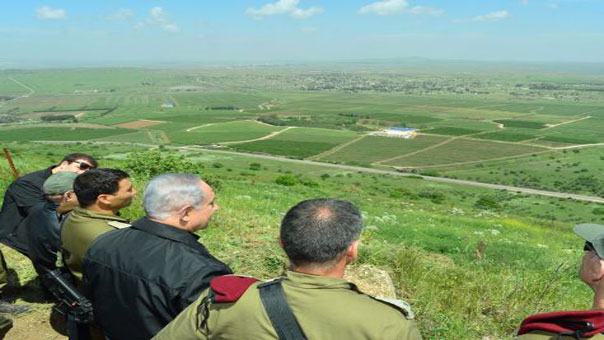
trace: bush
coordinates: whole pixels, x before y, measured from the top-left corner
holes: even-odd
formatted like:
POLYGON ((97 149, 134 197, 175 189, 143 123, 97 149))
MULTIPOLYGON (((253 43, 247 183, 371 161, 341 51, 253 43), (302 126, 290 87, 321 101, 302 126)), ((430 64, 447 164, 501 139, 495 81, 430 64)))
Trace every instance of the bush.
POLYGON ((483 196, 478 199, 474 205, 475 208, 483 210, 499 210, 501 207, 499 203, 495 199, 490 197, 483 196))
POLYGON ((288 174, 289 175, 285 175, 277 177, 275 181, 276 184, 287 186, 293 186, 297 184, 299 182, 297 178, 293 176, 288 174))
POLYGON ((132 153, 128 155, 125 167, 132 175, 140 177, 145 177, 149 178, 164 173, 184 173, 201 174, 201 170, 203 169, 203 165, 193 163, 187 160, 182 155, 170 154, 163 154, 155 150, 138 153, 132 153))
POLYGON ((257 171, 261 170, 261 164, 257 163, 252 163, 249 165, 249 169, 253 171, 257 171))

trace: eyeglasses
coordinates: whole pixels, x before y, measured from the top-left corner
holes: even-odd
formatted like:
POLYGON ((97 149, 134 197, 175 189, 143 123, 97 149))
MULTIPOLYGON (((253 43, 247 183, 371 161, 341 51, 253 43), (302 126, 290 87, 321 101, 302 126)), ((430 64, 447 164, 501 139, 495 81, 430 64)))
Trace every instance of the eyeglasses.
POLYGON ((87 163, 80 161, 74 161, 71 163, 75 163, 79 165, 79 169, 82 170, 92 169, 95 168, 95 167, 87 163))

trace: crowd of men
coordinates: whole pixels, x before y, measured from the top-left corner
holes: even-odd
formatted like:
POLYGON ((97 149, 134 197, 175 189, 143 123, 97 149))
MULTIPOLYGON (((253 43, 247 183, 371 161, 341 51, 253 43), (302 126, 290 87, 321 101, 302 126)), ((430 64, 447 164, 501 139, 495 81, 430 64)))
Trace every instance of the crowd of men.
MULTIPOLYGON (((64 305, 70 339, 358 339, 422 339, 409 305, 402 300, 384 299, 365 294, 343 278, 346 268, 358 255, 359 239, 363 226, 362 216, 357 207, 345 200, 322 198, 302 201, 288 210, 281 223, 279 241, 290 262, 289 268, 281 277, 265 282, 249 277, 234 275, 228 265, 211 255, 194 233, 208 227, 211 217, 219 209, 213 189, 199 177, 191 174, 163 174, 150 179, 145 187, 142 199, 145 217, 132 222, 119 215, 120 210, 130 205, 137 193, 127 173, 118 169, 100 168, 93 157, 83 154, 69 154, 57 165, 18 178, 7 188, 0 216, 0 241, 30 258, 44 288, 64 305)), ((604 225, 584 224, 576 227, 575 232, 587 242, 579 277, 594 290, 594 303, 591 311, 546 313, 532 316, 524 320, 518 332, 519 339, 551 339, 604 338, 604 225)), ((11 328, 12 322, 6 315, 26 312, 29 307, 0 301, 0 338, 11 328)), ((0 295, 6 283, 7 266, 0 252, 0 295)))

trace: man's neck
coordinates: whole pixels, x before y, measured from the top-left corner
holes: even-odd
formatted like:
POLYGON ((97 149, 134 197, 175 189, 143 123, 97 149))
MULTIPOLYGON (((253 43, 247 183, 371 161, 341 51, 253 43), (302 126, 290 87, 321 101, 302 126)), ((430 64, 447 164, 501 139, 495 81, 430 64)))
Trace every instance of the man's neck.
POLYGON ((336 278, 343 278, 345 273, 346 268, 346 264, 337 264, 334 266, 315 266, 311 265, 303 266, 298 266, 298 267, 291 265, 289 270, 296 272, 310 275, 327 277, 336 278))
POLYGON ((111 215, 115 216, 117 213, 118 212, 111 209, 105 209, 95 204, 92 205, 85 208, 84 209, 97 213, 107 215, 111 215))
POLYGON ((604 290, 600 289, 601 290, 596 290, 595 293, 592 308, 593 310, 598 309, 604 309, 604 290))

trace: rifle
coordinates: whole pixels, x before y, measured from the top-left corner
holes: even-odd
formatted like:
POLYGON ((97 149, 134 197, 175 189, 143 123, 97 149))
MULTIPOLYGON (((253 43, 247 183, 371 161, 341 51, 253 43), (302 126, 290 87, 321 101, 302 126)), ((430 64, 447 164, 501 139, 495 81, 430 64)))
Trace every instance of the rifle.
MULTIPOLYGON (((69 273, 66 272, 59 268, 57 269, 51 270, 43 266, 37 266, 43 272, 42 279, 47 282, 48 289, 64 308, 65 313, 69 316, 76 322, 82 324, 91 324, 94 320, 93 310, 91 302, 85 297, 81 293, 74 284, 69 273)), ((57 309, 61 312, 61 308, 57 309)))

